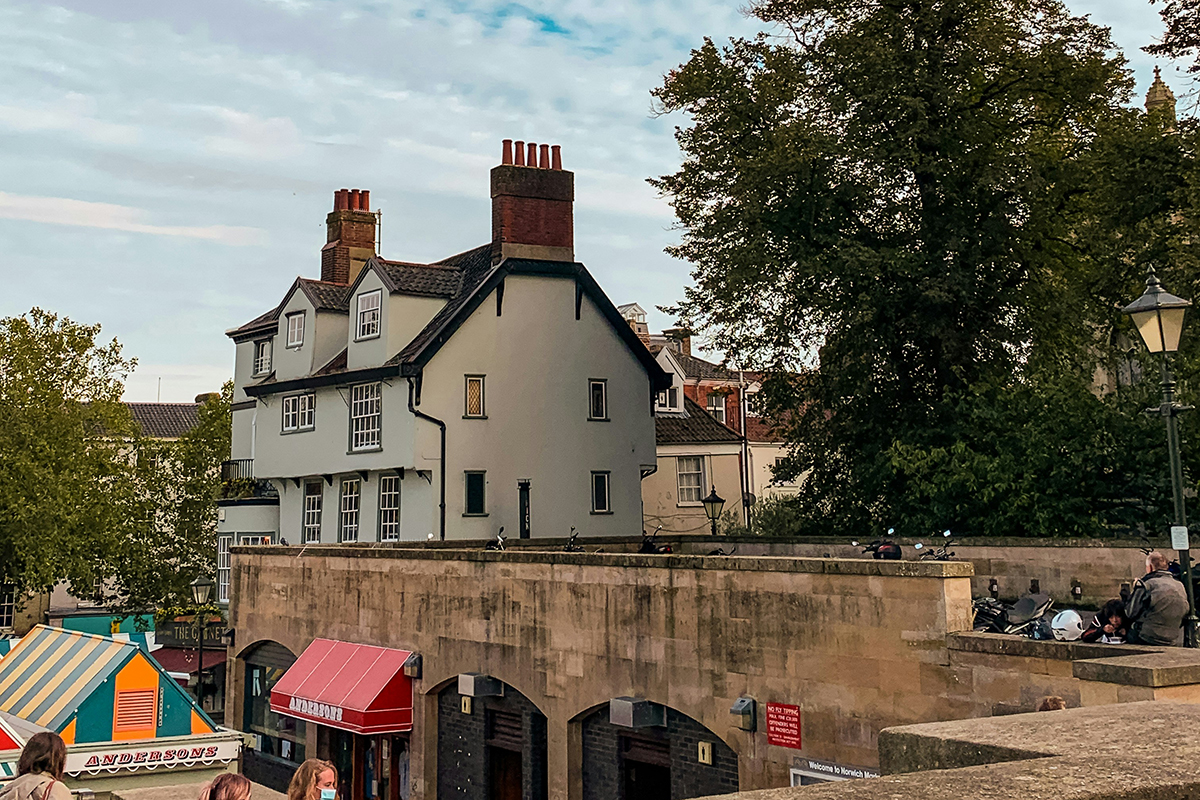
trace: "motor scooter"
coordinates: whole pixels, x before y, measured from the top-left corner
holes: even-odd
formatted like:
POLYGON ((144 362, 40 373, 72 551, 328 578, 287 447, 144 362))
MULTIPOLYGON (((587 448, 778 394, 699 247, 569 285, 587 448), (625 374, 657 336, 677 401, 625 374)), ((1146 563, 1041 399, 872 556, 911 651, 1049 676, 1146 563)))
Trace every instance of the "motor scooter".
POLYGON ((1028 593, 1010 605, 991 597, 977 598, 973 603, 974 620, 973 629, 979 632, 1001 633, 1024 636, 1028 638, 1043 639, 1053 638, 1053 634, 1049 631, 1047 616, 1054 603, 1047 593, 1028 593))
POLYGON ((943 543, 939 548, 927 547, 921 542, 916 543, 913 548, 917 550, 917 559, 929 561, 946 561, 951 560, 955 554, 947 549, 953 544, 952 533, 948 529, 943 532, 943 543))
POLYGON ((661 523, 655 530, 653 534, 648 534, 643 530, 643 537, 638 550, 638 554, 669 554, 673 552, 670 544, 658 544, 656 538, 662 527, 661 523))

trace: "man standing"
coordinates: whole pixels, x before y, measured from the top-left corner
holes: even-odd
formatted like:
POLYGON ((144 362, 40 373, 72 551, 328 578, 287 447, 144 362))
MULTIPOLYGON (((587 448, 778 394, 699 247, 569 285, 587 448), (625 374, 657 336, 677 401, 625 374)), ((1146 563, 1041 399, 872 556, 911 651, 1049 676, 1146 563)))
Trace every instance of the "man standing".
POLYGON ((1189 610, 1185 588, 1168 570, 1168 561, 1164 555, 1156 551, 1146 555, 1146 575, 1135 583, 1134 589, 1126 605, 1126 614, 1130 622, 1129 643, 1163 646, 1183 646, 1183 620, 1189 610))

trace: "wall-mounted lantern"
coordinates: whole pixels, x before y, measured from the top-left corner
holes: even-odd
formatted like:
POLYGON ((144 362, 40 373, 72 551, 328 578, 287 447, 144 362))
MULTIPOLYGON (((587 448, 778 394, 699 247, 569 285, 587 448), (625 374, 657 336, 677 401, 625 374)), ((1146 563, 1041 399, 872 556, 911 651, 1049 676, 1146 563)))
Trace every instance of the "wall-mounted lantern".
POLYGON ((611 724, 621 727, 633 729, 651 727, 666 727, 666 710, 664 706, 641 698, 627 697, 619 697, 610 700, 610 711, 609 720, 611 724))
POLYGON ((422 676, 422 656, 417 653, 411 653, 406 659, 402 666, 403 674, 411 679, 420 679, 422 676))
POLYGON ((482 673, 463 673, 458 676, 458 693, 463 696, 476 698, 483 697, 502 697, 504 694, 502 682, 496 678, 482 673))

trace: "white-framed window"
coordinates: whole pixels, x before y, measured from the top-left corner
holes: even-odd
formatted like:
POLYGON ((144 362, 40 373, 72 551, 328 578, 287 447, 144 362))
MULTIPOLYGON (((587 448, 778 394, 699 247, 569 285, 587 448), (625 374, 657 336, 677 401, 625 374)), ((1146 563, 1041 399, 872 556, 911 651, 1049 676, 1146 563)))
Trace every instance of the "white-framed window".
POLYGON ((464 418, 485 418, 486 414, 485 397, 485 375, 465 375, 464 418))
POLYGON ((351 388, 351 450, 356 451, 376 449, 381 446, 381 383, 357 384, 351 388))
POLYGON ((263 534, 246 534, 240 535, 238 544, 242 546, 254 546, 269 545, 273 543, 273 534, 265 533, 263 534))
POLYGON ((307 481, 304 486, 302 530, 302 540, 304 544, 320 542, 323 495, 323 488, 320 481, 307 481))
POLYGON ((253 374, 257 376, 266 374, 270 372, 271 366, 272 344, 270 339, 266 339, 255 342, 254 349, 253 374))
POLYGON ((284 432, 292 432, 313 429, 315 424, 315 393, 308 393, 300 395, 288 396, 283 398, 282 408, 283 420, 282 428, 284 432))
POLYGON ((794 480, 785 480, 777 477, 786 459, 785 457, 776 457, 774 461, 774 467, 772 473, 772 482, 777 485, 786 486, 796 485, 794 480))
POLYGON ((354 542, 358 540, 361 492, 361 479, 353 479, 342 479, 341 484, 339 526, 339 542, 354 542))
POLYGON ((302 346, 304 341, 305 314, 302 310, 301 312, 291 313, 286 316, 287 330, 286 346, 289 348, 297 348, 302 346))
POLYGON ((465 495, 464 516, 481 516, 486 515, 486 471, 465 471, 465 495))
POLYGON ((608 420, 607 405, 607 379, 589 379, 589 420, 608 420))
POLYGON ((233 535, 218 535, 217 540, 217 596, 218 602, 229 602, 231 572, 231 556, 230 551, 233 540, 233 535))
POLYGON ((668 410, 679 410, 679 391, 677 387, 672 386, 667 389, 659 391, 657 394, 656 404, 659 409, 668 410))
POLYGON ((612 513, 610 498, 610 471, 592 471, 591 476, 591 513, 596 514, 607 514, 612 513))
POLYGON ((381 290, 376 290, 357 295, 357 315, 356 338, 360 340, 377 337, 380 333, 381 290))
POLYGON ((711 393, 707 397, 707 411, 715 417, 720 423, 726 423, 726 395, 711 393))
POLYGON ((745 404, 745 412, 747 417, 763 417, 761 403, 757 391, 753 392, 746 392, 743 396, 745 404))
POLYGON ((700 456, 679 456, 677 462, 678 504, 683 505, 688 504, 699 505, 704 495, 703 488, 705 481, 704 457, 700 456))
POLYGON ((380 480, 379 513, 379 541, 398 541, 400 529, 400 479, 398 475, 381 475, 380 480))

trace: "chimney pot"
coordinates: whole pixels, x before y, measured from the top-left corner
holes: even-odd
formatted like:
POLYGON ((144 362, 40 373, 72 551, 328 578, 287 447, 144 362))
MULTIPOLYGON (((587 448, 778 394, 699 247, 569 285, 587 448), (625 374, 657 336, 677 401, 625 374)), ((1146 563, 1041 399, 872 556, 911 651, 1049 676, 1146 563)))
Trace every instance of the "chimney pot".
POLYGON ((513 164, 513 140, 509 139, 504 139, 502 143, 502 164, 513 164))
POLYGON ((558 261, 574 261, 573 224, 574 174, 561 169, 561 158, 558 147, 518 140, 514 142, 514 164, 499 164, 491 170, 493 264, 510 257, 558 261), (537 171, 518 167, 541 167, 537 171))
POLYGON ((555 170, 562 170, 561 153, 561 148, 558 144, 551 147, 552 159, 552 164, 551 168, 555 170))
POLYGON ((537 145, 531 141, 528 145, 528 151, 526 161, 526 166, 535 167, 537 166, 537 145))
POLYGON ((525 153, 524 142, 518 139, 515 143, 515 166, 525 166, 525 153))
POLYGON ((543 169, 550 169, 549 145, 545 144, 540 144, 539 163, 539 167, 543 169))
POLYGON ((334 211, 348 209, 348 189, 342 189, 334 192, 334 211))
POLYGON ((349 197, 349 210, 360 210, 360 190, 356 189, 350 190, 349 197))
POLYGON ((370 190, 360 190, 360 209, 364 211, 370 211, 370 190))

